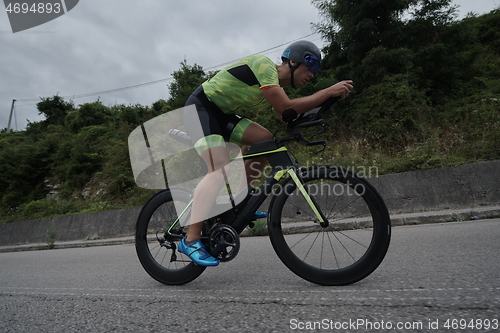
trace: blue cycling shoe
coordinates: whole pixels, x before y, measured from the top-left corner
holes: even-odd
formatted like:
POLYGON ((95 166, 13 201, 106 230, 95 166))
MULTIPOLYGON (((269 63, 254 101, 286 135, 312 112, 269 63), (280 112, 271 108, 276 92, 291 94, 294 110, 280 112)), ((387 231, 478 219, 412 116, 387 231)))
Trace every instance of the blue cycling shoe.
POLYGON ((197 241, 189 245, 188 246, 186 242, 184 237, 179 243, 177 249, 182 253, 188 256, 192 261, 201 266, 216 266, 219 264, 219 260, 210 255, 201 241, 197 241))
POLYGON ((259 219, 265 218, 269 215, 267 213, 260 211, 256 211, 253 216, 253 218, 254 220, 259 219))

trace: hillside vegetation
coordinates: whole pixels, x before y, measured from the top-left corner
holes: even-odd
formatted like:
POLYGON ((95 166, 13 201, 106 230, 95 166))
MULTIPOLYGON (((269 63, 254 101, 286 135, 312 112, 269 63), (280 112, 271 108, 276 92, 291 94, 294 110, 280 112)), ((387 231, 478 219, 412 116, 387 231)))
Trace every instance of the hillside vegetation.
MULTIPOLYGON (((315 155, 315 148, 295 147, 294 153, 302 164, 334 164, 352 168, 370 168, 372 177, 382 174, 455 165, 480 161, 500 159, 500 9, 481 16, 471 15, 457 22, 449 1, 362 0, 358 6, 347 6, 347 2, 333 1, 313 1, 323 20, 314 26, 327 42, 322 69, 313 82, 301 90, 286 90, 293 97, 306 95, 343 79, 354 79, 356 91, 347 99, 338 103, 327 119, 328 129, 323 136, 329 143, 326 151, 315 155)), ((129 159, 127 141, 129 133, 142 123, 159 115, 182 106, 193 89, 214 73, 207 73, 198 65, 189 65, 185 60, 174 74, 174 80, 170 85, 170 100, 157 100, 151 106, 135 105, 104 105, 100 101, 79 105, 56 96, 42 98, 36 107, 45 117, 44 121, 30 123, 25 131, 0 133, 0 222, 4 222, 143 205, 152 192, 135 186, 129 159)), ((275 132, 282 127, 270 112, 246 115, 275 132)))

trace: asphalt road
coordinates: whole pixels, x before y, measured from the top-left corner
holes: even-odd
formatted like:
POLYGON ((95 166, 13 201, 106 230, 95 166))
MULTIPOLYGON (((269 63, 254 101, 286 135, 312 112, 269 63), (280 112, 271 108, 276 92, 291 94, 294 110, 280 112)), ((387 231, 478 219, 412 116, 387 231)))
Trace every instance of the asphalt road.
POLYGON ((500 332, 500 219, 399 227, 393 228, 392 242, 386 259, 374 273, 362 281, 346 287, 325 287, 312 284, 294 275, 277 258, 267 237, 243 238, 240 253, 235 260, 207 270, 196 280, 187 285, 174 287, 157 283, 144 272, 136 256, 134 245, 126 245, 10 253, 0 253, 0 332, 196 332, 483 332, 500 332))

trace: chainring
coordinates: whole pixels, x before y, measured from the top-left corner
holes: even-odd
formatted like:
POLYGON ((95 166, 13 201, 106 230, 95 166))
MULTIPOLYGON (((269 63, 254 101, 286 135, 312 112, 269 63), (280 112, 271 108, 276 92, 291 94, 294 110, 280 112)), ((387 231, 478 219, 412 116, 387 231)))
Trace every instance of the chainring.
POLYGON ((208 251, 211 255, 217 259, 222 262, 226 262, 231 260, 235 258, 239 251, 240 247, 240 242, 239 237, 235 229, 228 225, 217 225, 210 230, 208 242, 208 251))

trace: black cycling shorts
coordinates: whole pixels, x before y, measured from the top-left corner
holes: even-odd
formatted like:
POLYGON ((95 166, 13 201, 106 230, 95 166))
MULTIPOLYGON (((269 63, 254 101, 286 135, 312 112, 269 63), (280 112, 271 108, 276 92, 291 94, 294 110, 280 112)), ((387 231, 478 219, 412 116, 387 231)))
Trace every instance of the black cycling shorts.
POLYGON ((203 90, 203 86, 199 86, 188 99, 185 105, 195 105, 198 118, 193 120, 193 115, 184 112, 184 126, 199 154, 207 149, 218 146, 226 146, 224 142, 232 142, 241 144, 243 134, 252 121, 234 114, 226 114, 216 106, 213 102, 209 101, 203 90), (196 119, 201 125, 202 133, 200 133, 199 126, 196 122, 196 119))

